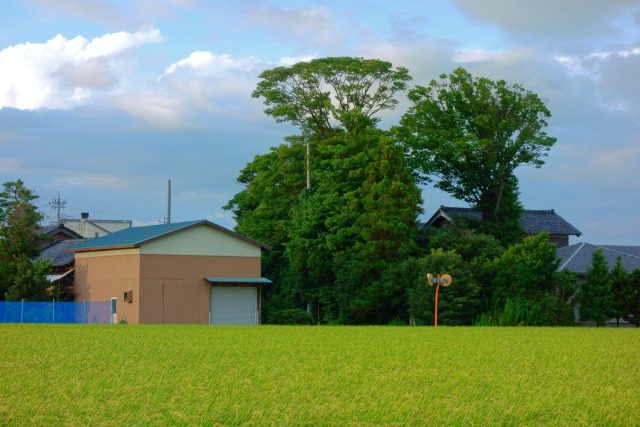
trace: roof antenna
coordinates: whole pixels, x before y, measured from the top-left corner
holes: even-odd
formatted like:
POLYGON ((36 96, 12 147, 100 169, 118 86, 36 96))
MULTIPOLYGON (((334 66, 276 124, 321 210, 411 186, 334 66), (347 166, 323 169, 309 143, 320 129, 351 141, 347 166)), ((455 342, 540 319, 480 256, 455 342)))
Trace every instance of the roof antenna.
POLYGON ((168 182, 168 197, 167 214, 167 218, 166 223, 169 224, 171 223, 171 179, 169 179, 168 182))

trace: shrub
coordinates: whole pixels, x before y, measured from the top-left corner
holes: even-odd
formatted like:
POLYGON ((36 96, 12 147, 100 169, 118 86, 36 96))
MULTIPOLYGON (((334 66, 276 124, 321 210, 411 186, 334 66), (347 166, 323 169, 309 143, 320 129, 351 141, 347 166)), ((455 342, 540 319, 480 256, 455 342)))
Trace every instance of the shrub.
POLYGON ((266 323, 270 324, 287 325, 310 325, 314 324, 314 320, 312 316, 307 311, 300 309, 287 309, 275 311, 270 313, 266 323))

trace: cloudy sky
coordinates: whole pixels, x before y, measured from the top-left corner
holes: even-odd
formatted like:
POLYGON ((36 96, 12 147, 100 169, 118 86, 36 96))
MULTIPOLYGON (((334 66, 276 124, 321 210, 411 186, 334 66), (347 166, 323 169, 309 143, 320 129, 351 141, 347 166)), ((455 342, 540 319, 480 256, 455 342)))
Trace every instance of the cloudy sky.
MULTIPOLYGON (((87 211, 93 219, 132 219, 136 225, 159 223, 167 214, 167 179, 172 179, 172 221, 207 219, 232 228, 232 215, 221 208, 241 188, 235 181, 241 168, 257 154, 266 152, 295 130, 264 115, 261 100, 250 98, 261 70, 324 56, 355 56, 386 60, 409 69, 415 84, 423 85, 461 65, 473 74, 520 84, 545 99, 552 113, 547 132, 558 139, 541 169, 520 167, 521 199, 527 209, 553 209, 584 233, 575 242, 640 245, 640 0, 397 0, 390 2, 355 0, 326 1, 88 0, 3 0, 0 4, 0 181, 21 179, 40 196, 39 205, 51 221, 56 214, 46 205, 59 194, 67 202, 64 215, 74 218, 87 211)), ((425 219, 441 205, 465 206, 434 188, 423 188, 425 219)), ((405 99, 396 110, 383 118, 382 127, 393 126, 408 106, 405 99)))

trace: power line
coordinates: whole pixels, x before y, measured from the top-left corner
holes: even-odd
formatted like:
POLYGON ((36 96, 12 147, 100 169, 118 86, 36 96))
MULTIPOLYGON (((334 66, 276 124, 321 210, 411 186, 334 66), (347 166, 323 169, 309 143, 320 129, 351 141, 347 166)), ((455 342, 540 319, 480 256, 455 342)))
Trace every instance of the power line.
POLYGON ((57 224, 62 226, 64 218, 66 219, 63 213, 64 208, 67 203, 67 200, 62 200, 60 196, 60 192, 58 190, 57 198, 50 201, 47 205, 48 206, 56 211, 57 224))

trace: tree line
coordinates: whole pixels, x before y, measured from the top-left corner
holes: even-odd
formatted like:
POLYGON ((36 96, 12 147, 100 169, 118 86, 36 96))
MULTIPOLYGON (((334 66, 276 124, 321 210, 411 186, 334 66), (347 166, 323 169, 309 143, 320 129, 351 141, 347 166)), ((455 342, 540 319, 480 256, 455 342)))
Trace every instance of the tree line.
MULTIPOLYGON (((515 169, 526 164, 539 168, 556 140, 545 133, 550 112, 542 99, 520 85, 474 77, 461 67, 426 84, 409 88, 409 71, 385 61, 357 58, 339 57, 319 59, 264 71, 252 95, 265 103, 265 113, 277 121, 296 125, 298 132, 263 154, 258 154, 241 170, 237 180, 243 187, 224 207, 235 215, 235 231, 273 247, 262 255, 262 274, 274 283, 263 291, 263 320, 267 323, 377 324, 433 324, 434 294, 426 282, 426 274, 451 274, 455 282, 440 293, 439 323, 446 325, 573 325, 576 303, 580 303, 581 317, 603 324, 609 317, 638 323, 640 302, 640 272, 626 273, 619 262, 610 272, 601 253, 596 252, 586 279, 578 284, 576 275, 559 271, 556 250, 545 234, 525 237, 518 220, 523 212, 515 169), (481 212, 481 221, 458 220, 443 229, 421 228, 418 219, 423 201, 419 185, 430 183, 481 212), (411 104, 398 123, 388 129, 380 129, 381 117, 398 106, 398 96, 406 92, 411 104)), ((51 262, 35 260, 46 237, 38 232, 42 216, 32 202, 38 197, 19 180, 5 183, 0 198, 0 299, 49 300, 47 276, 51 262)))
POLYGON ((575 275, 559 272, 556 251, 545 235, 525 237, 518 220, 523 212, 515 169, 526 164, 539 168, 556 140, 545 133, 550 112, 541 98, 521 85, 475 77, 460 67, 425 86, 409 87, 409 71, 385 61, 333 56, 264 71, 252 96, 263 100, 267 116, 297 126, 298 132, 249 162, 236 179, 243 187, 224 207, 235 215, 236 231, 269 245, 274 249, 263 255, 263 274, 275 283, 263 293, 264 320, 268 323, 302 322, 344 324, 432 323, 433 292, 426 287, 426 274, 450 273, 456 283, 440 295, 440 323, 453 325, 514 323, 532 325, 572 325, 578 296, 575 275), (460 221, 442 230, 420 229, 418 221, 423 201, 419 185, 430 183, 482 212, 481 222, 460 221), (381 117, 399 104, 398 96, 406 91, 411 104, 398 123, 388 129, 380 129, 381 117))

